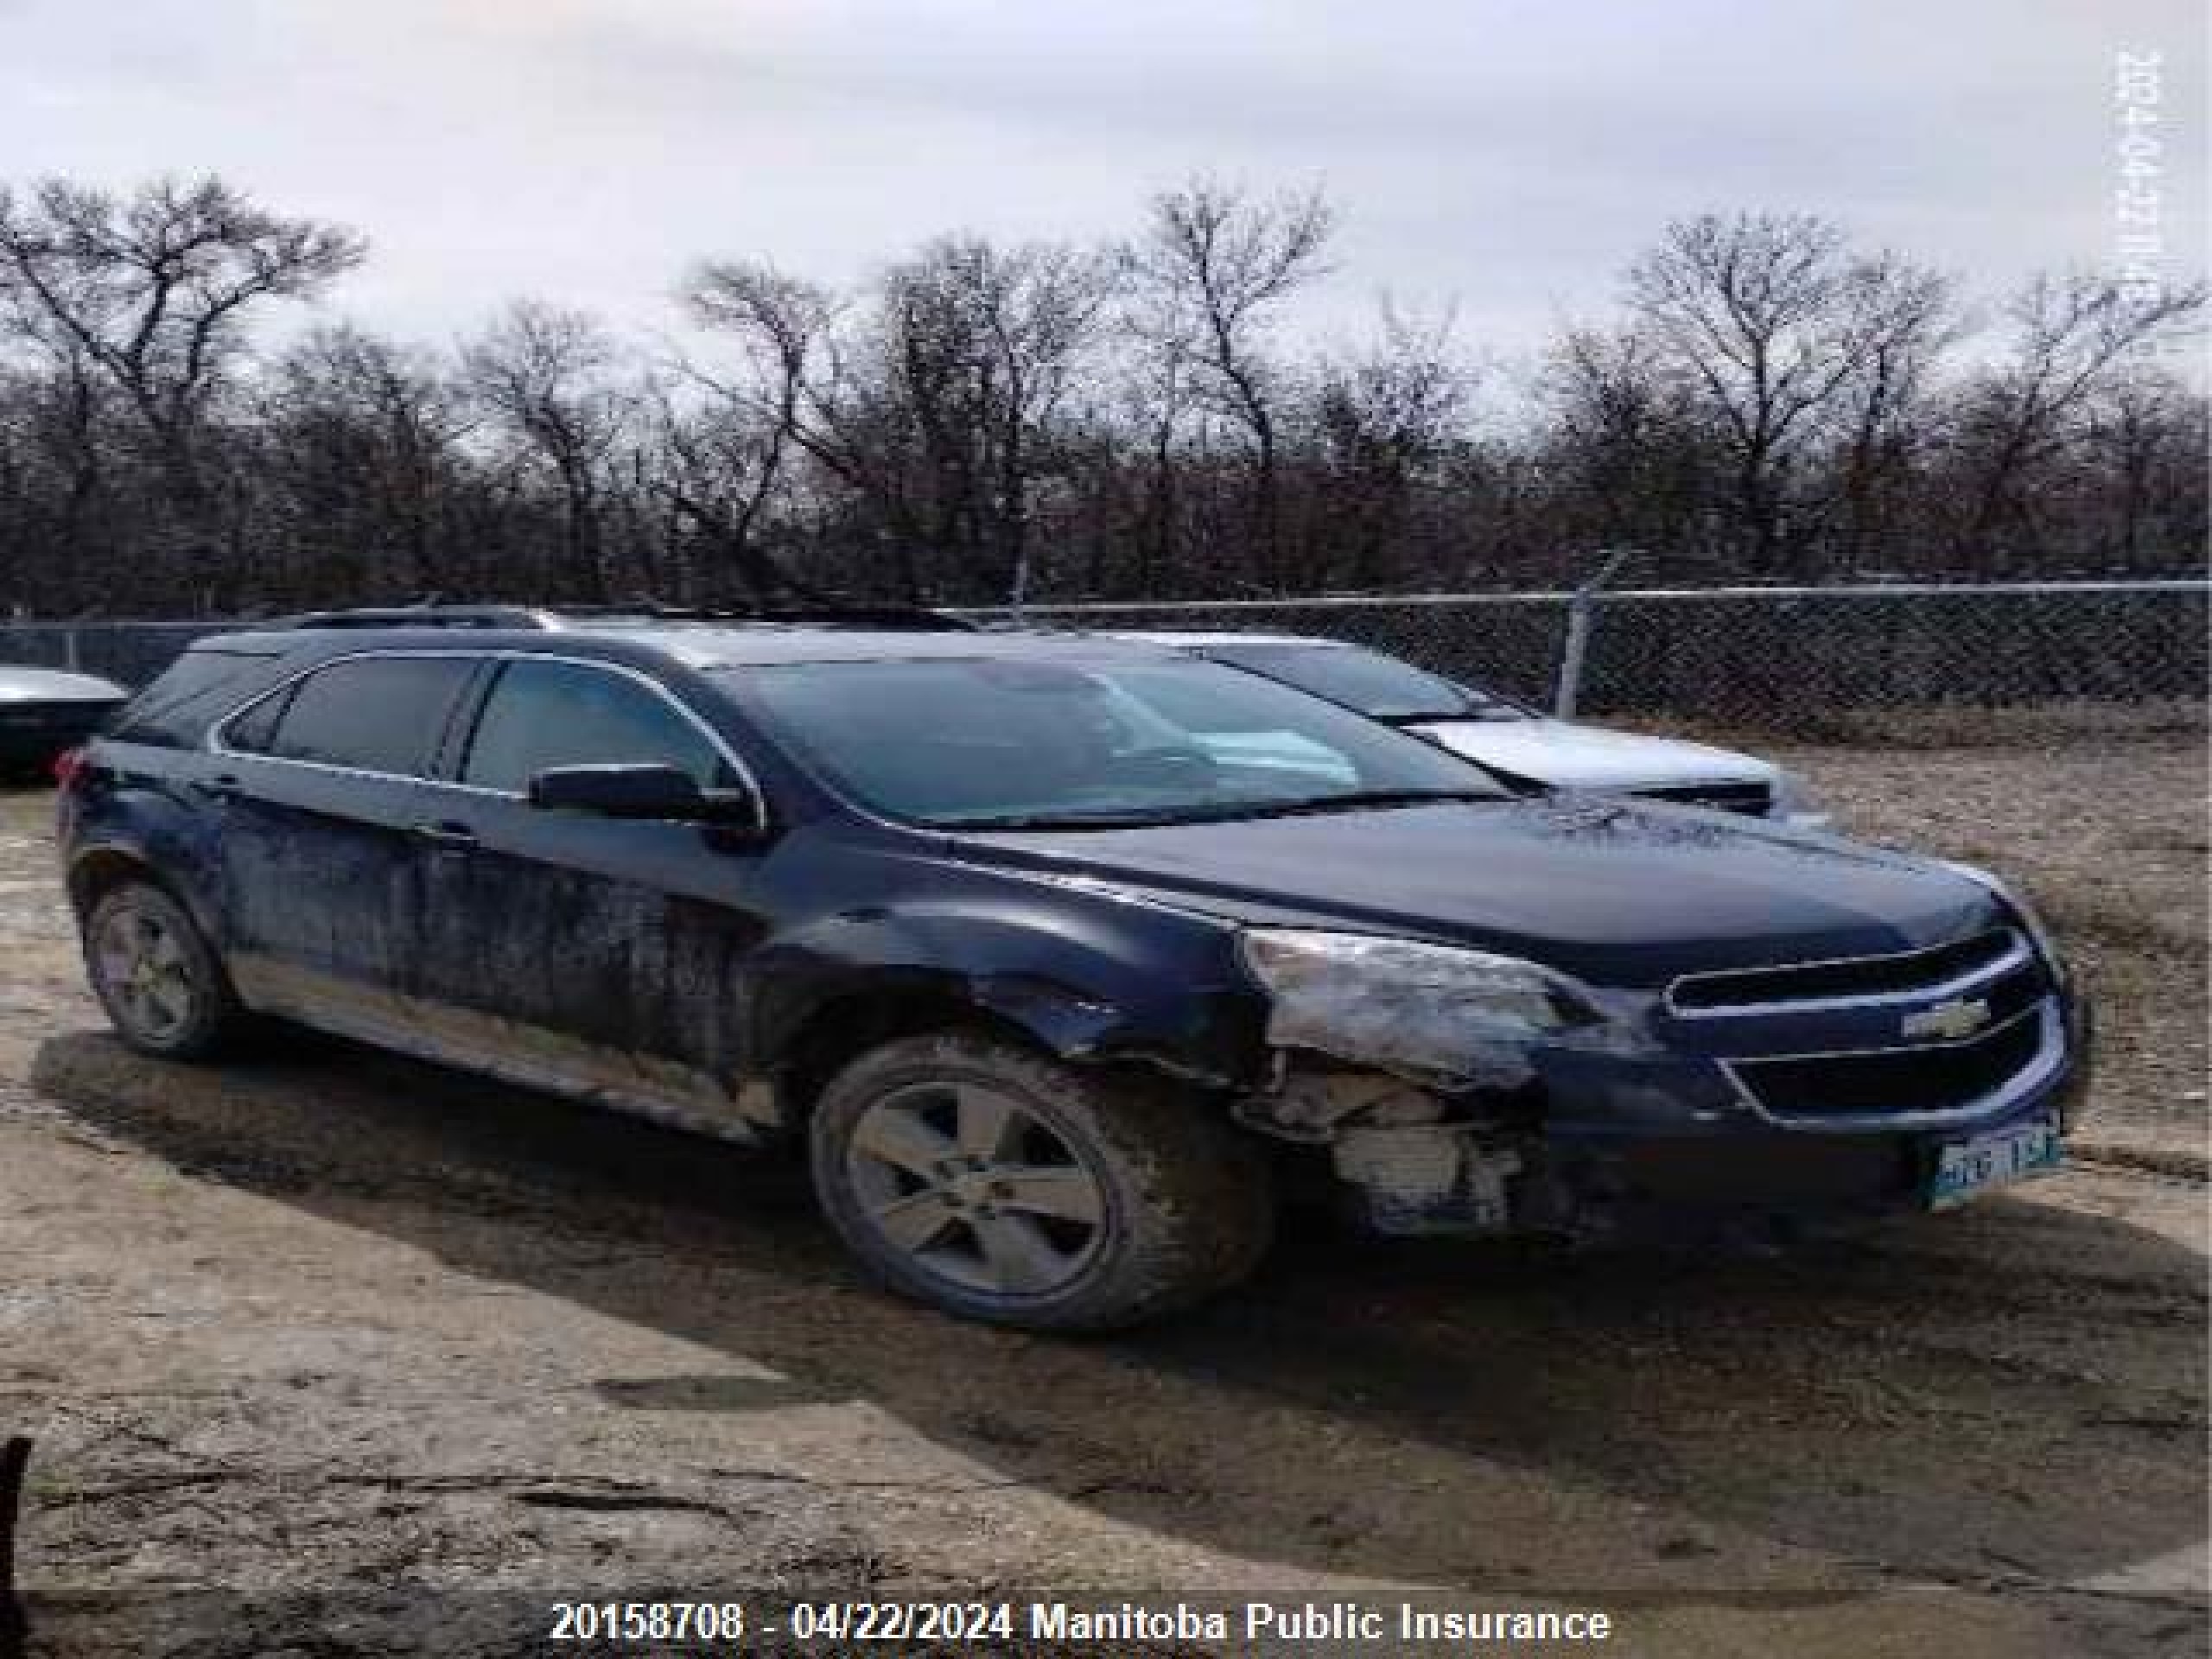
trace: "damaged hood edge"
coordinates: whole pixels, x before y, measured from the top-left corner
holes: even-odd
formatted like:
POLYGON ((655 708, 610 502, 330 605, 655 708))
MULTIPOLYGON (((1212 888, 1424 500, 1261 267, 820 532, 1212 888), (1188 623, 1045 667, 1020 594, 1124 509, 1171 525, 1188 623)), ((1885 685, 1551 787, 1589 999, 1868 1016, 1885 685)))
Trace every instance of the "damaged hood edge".
POLYGON ((1114 830, 969 834, 948 839, 953 857, 1237 925, 1310 926, 1423 938, 1521 956, 1602 987, 1653 988, 1679 974, 1915 949, 1990 925, 2002 915, 1986 891, 1929 861, 1710 812, 1615 803, 1539 801, 1502 804, 1449 804, 1114 830))

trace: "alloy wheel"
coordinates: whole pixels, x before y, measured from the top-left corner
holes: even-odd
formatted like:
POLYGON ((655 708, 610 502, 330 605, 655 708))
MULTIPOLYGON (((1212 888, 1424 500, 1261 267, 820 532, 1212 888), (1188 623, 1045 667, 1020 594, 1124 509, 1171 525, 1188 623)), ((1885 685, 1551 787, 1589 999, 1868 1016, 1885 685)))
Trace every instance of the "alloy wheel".
POLYGON ((190 1024, 197 1010, 198 996, 185 947, 164 918, 136 905, 124 905, 104 917, 93 941, 92 963, 112 1009, 137 1036, 156 1044, 169 1041, 190 1024))
POLYGON ((929 1274, 986 1294, 1020 1297, 1046 1296, 1080 1278, 1103 1245, 1108 1230, 1107 1190, 1075 1147, 1036 1112, 1007 1093, 970 1082, 917 1084, 892 1091, 872 1104, 855 1124, 845 1149, 847 1172, 866 1223, 884 1242, 929 1274))

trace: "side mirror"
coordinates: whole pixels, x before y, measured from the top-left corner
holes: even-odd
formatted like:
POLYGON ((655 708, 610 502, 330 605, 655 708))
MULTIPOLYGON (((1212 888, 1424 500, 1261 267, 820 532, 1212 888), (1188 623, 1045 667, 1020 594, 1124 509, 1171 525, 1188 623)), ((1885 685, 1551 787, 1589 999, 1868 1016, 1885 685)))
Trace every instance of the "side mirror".
POLYGON ((749 795, 703 791, 692 777, 677 767, 657 764, 613 764, 550 767, 531 777, 527 796, 532 807, 587 813, 615 819, 671 821, 759 828, 758 813, 749 795))

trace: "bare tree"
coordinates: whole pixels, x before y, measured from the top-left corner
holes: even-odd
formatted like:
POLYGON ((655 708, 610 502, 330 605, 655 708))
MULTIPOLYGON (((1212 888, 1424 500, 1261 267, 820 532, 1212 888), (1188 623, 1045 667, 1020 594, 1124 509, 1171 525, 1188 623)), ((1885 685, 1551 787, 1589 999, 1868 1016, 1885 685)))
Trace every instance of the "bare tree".
POLYGON ((1108 291, 1106 270, 1095 257, 1060 245, 1027 244, 1002 251, 980 238, 941 238, 888 273, 883 291, 897 385, 922 438, 925 464, 947 491, 945 523, 958 526, 988 571, 992 596, 1020 603, 1030 576, 1034 496, 1041 474, 1055 463, 1056 427, 1091 344, 1108 291))
POLYGON ((81 353, 70 353, 50 364, 34 363, 0 373, 0 567, 13 577, 0 602, 18 598, 17 583, 69 611, 94 603, 125 575, 111 533, 118 458, 114 453, 116 393, 81 353))
POLYGON ((1333 212, 1318 190, 1262 199, 1217 181, 1200 177, 1154 199, 1147 233, 1122 250, 1122 257, 1139 295, 1134 326, 1198 372, 1216 405, 1243 428, 1254 451, 1253 506, 1261 581, 1275 586, 1282 576, 1281 524, 1281 371, 1268 354, 1268 334, 1286 299, 1320 272, 1335 221, 1333 212))
POLYGON ((1701 393, 1729 448, 1744 561, 1754 574, 1775 569, 1783 554, 1794 479, 1821 413, 1842 389, 1854 365, 1844 331, 1843 299, 1856 274, 1838 228, 1814 216, 1760 213, 1726 217, 1708 214, 1670 225, 1659 246, 1639 260, 1629 274, 1629 300, 1669 359, 1701 393))
POLYGON ((2024 496, 2030 479, 2064 448, 2081 415, 2126 371, 2131 358, 2202 310, 2207 292, 2201 283, 2146 300, 2133 298, 2119 283, 2093 272, 2077 271, 2061 276, 2037 275, 2005 308, 2012 336, 2012 358, 1970 387, 1962 399, 1957 440, 1970 478, 1969 508, 1961 526, 1959 552, 1980 563, 2004 558, 1996 539, 2009 527, 2018 527, 2028 510, 2024 496))
POLYGON ((1473 380, 1453 346, 1453 318, 1448 310, 1428 316, 1401 308, 1386 299, 1382 305, 1377 337, 1363 350, 1326 364, 1322 373, 1316 412, 1322 472, 1325 532, 1317 543, 1343 561, 1343 575, 1354 588, 1367 590, 1386 577, 1386 560, 1408 550, 1421 497, 1436 486, 1439 469, 1459 436, 1473 380))
POLYGON ((2152 548, 2172 544, 2202 513, 2206 490, 2207 397, 2186 386, 2178 377, 2153 362, 2130 364, 2089 406, 2083 435, 2086 454, 2103 474, 2105 500, 2088 514, 2090 524, 2100 527, 2100 548, 2128 569, 2138 568, 2152 548))
POLYGON ((1177 449, 1192 402, 1189 350, 1179 339, 1170 336, 1152 340, 1142 356, 1135 379, 1125 394, 1125 402, 1135 410, 1146 470, 1142 513, 1135 575, 1135 591, 1141 594, 1157 592, 1161 575, 1175 563, 1181 509, 1177 449))
POLYGON ((445 365, 352 325, 334 325, 309 332, 270 367, 264 398, 264 469, 287 498, 276 511, 283 533, 301 550, 327 548, 326 561, 364 592, 419 594, 451 585, 455 572, 441 569, 448 497, 461 486, 463 463, 459 447, 474 423, 445 365))
POLYGON ((523 301, 463 352, 467 384, 486 416, 506 436, 518 458, 547 469, 558 488, 563 572, 596 601, 614 598, 619 583, 604 533, 604 518, 613 487, 611 474, 634 408, 634 398, 613 379, 619 356, 612 340, 594 320, 584 313, 523 301))
POLYGON ((364 244, 349 232, 311 219, 280 218, 211 176, 189 184, 162 178, 123 198, 57 179, 40 183, 21 201, 0 188, 0 307, 16 337, 34 342, 57 362, 90 367, 119 391, 149 439, 176 509, 188 527, 203 536, 208 531, 212 495, 200 442, 210 408, 245 338, 251 312, 265 300, 311 298, 364 257, 364 244))
POLYGON ((709 365, 688 354, 679 365, 682 378, 702 396, 689 405, 671 397, 660 400, 658 425, 662 461, 657 484, 680 523, 706 543, 715 563, 727 566, 752 598, 766 600, 780 594, 819 596, 764 549, 760 531, 769 508, 788 487, 791 453, 800 444, 815 378, 822 370, 837 309, 826 292, 762 262, 716 261, 700 265, 681 295, 696 323, 735 347, 735 362, 709 365))
POLYGON ((855 322, 855 306, 815 284, 785 276, 763 262, 711 262, 696 271, 685 296, 696 321, 736 343, 740 359, 734 366, 707 368, 689 361, 685 372, 721 404, 723 442, 750 445, 749 455, 725 455, 722 487, 734 493, 720 511, 684 511, 695 524, 714 524, 725 547, 750 528, 779 481, 786 500, 805 497, 817 510, 826 540, 856 537, 872 551, 887 544, 893 567, 892 585, 904 598, 920 598, 924 587, 918 551, 928 536, 914 499, 911 423, 899 414, 889 351, 880 327, 855 322), (815 474, 810 492, 789 478, 801 458, 815 474))
POLYGON ((1747 214, 1678 224, 1630 274, 1623 315, 1563 332, 1535 374, 1501 383, 1536 395, 1475 403, 1445 320, 1389 315, 1376 338, 1326 352, 1295 344, 1288 324, 1301 289, 1322 270, 1332 219, 1313 194, 1259 195, 1200 179, 1156 199, 1134 240, 1107 253, 957 236, 926 243, 841 293, 750 262, 699 265, 679 289, 692 329, 680 353, 648 356, 573 311, 519 305, 457 353, 420 350, 344 326, 268 339, 282 301, 310 299, 361 256, 345 232, 266 213, 216 181, 151 184, 113 195, 54 182, 0 196, 0 606, 164 611, 341 602, 416 591, 542 601, 812 597, 834 589, 920 600, 1211 595, 1438 582, 1542 583, 1586 572, 1592 547, 1630 544, 1699 580, 1729 569, 1810 576, 1839 567, 1986 572, 2202 569, 2206 538, 2205 396, 2153 351, 2196 314, 2200 289, 2141 302, 2094 276, 2040 278, 1996 314, 2003 330, 1962 337, 1967 303, 1945 278, 1802 215, 1747 214))
POLYGON ((1055 244, 1001 247, 976 237, 941 238, 883 272, 864 310, 840 310, 817 290, 753 266, 711 267, 695 290, 709 325, 750 342, 750 369, 739 397, 855 498, 869 538, 889 544, 899 586, 913 596, 927 584, 924 556, 982 598, 1017 598, 1029 576, 1038 489, 1065 460, 1059 429, 1095 341, 1108 290, 1108 271, 1097 257, 1055 244))
POLYGON ((1643 326, 1570 327, 1553 346, 1536 380, 1540 411, 1534 436, 1560 530, 1586 545, 1704 554, 1709 477, 1722 461, 1709 419, 1681 370, 1643 326))
POLYGON ((1884 534, 1899 526, 1894 507, 1918 450, 1929 438, 1926 404, 1942 356, 1965 332, 1951 278, 1887 252, 1854 262, 1846 274, 1840 301, 1839 348, 1846 368, 1837 402, 1831 496, 1839 504, 1838 555, 1847 568, 1858 568, 1884 534))

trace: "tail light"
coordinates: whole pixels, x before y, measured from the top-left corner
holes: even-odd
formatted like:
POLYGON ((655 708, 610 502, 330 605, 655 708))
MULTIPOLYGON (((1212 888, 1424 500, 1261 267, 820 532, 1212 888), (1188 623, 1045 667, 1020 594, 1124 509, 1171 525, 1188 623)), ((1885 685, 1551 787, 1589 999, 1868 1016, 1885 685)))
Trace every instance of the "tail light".
POLYGON ((58 786, 65 791, 73 788, 87 766, 87 753, 85 747, 79 746, 63 750, 54 757, 51 766, 51 772, 58 786))

